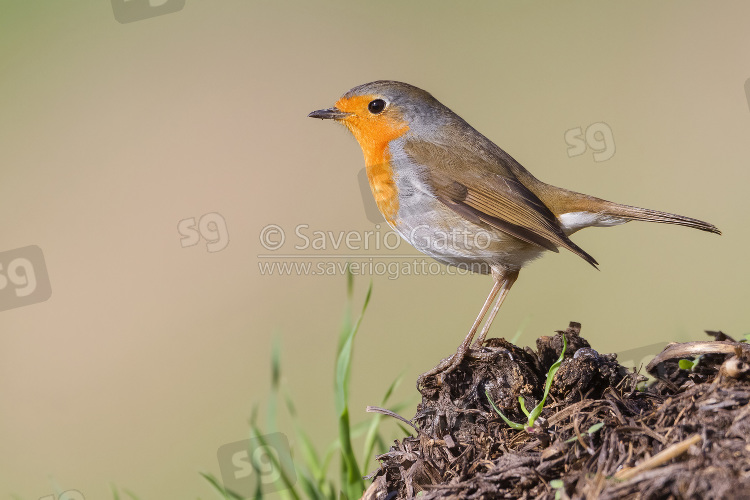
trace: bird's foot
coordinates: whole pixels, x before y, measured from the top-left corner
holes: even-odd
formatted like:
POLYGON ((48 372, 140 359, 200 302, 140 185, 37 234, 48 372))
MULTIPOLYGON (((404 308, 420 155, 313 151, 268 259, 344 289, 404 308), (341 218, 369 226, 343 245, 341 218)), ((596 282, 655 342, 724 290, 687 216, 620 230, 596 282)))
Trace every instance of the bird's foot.
POLYGON ((454 370, 457 364, 454 365, 453 361, 456 356, 456 354, 444 359, 435 367, 419 376, 417 380, 417 388, 424 387, 427 380, 431 378, 435 377, 438 386, 442 385, 443 377, 447 374, 454 370))
POLYGON ((468 348, 464 349, 459 348, 457 352, 447 358, 442 359, 440 363, 435 367, 427 372, 419 376, 417 380, 417 388, 424 387, 429 379, 434 379, 431 385, 441 386, 446 376, 459 367, 466 357, 469 350, 468 348))
MULTIPOLYGON (((441 386, 445 380, 445 376, 451 373, 469 358, 485 362, 493 360, 498 356, 498 349, 488 349, 478 346, 473 346, 464 350, 459 349, 456 353, 449 357, 442 360, 437 366, 425 373, 419 376, 417 380, 417 388, 426 387, 426 382, 430 379, 430 386, 441 386)), ((509 352, 503 348, 502 351, 509 352)))

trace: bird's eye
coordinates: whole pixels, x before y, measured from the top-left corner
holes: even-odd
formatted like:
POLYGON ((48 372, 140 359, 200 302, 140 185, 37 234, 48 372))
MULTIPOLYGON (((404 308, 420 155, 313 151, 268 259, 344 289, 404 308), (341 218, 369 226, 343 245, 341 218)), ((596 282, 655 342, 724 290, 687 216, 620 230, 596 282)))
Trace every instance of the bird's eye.
POLYGON ((386 105, 385 101, 381 99, 377 99, 372 101, 368 104, 368 110, 373 114, 377 114, 381 113, 384 109, 386 105))

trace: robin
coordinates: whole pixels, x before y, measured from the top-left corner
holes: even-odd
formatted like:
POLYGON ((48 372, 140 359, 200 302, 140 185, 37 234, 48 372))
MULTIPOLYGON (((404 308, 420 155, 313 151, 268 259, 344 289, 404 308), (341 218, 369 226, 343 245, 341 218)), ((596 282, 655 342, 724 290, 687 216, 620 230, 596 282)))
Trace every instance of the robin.
POLYGON ((568 237, 582 228, 615 226, 634 220, 675 224, 721 234, 713 224, 679 215, 619 204, 547 184, 537 179, 512 157, 426 91, 408 84, 394 81, 376 81, 352 88, 339 99, 333 107, 311 112, 308 117, 334 120, 344 125, 355 137, 363 151, 368 179, 377 205, 388 224, 413 246, 442 263, 492 275, 494 281, 491 291, 457 352, 420 378, 452 371, 463 361, 485 316, 489 315, 474 344, 480 346, 522 267, 547 251, 558 252, 559 247, 569 250, 596 268, 598 262, 568 237))

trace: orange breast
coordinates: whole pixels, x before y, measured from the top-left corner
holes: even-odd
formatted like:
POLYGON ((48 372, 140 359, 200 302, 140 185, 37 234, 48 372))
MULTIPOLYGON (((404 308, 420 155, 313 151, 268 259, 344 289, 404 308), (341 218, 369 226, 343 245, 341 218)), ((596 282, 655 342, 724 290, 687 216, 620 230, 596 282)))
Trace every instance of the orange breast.
POLYGON ((336 108, 353 114, 342 121, 344 125, 348 128, 357 140, 363 151, 368 179, 378 208, 390 224, 394 224, 396 215, 399 207, 398 192, 391 163, 391 156, 388 147, 390 142, 402 136, 409 128, 406 122, 388 114, 371 115, 366 112, 367 104, 377 96, 357 96, 347 99, 343 98, 336 103, 336 108))
POLYGON ((390 224, 395 224, 395 219, 399 206, 398 193, 393 171, 388 160, 383 161, 372 165, 367 165, 366 170, 368 178, 376 204, 383 215, 390 224))

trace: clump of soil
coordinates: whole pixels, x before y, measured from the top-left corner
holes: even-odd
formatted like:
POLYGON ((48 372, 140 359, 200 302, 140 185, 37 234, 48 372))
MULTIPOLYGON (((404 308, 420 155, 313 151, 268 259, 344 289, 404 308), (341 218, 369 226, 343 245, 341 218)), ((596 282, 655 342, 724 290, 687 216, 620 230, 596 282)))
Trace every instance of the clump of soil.
POLYGON ((415 434, 394 443, 389 452, 379 456, 380 468, 370 476, 375 480, 362 498, 382 500, 419 497, 423 499, 540 498, 662 499, 667 498, 726 499, 750 497, 750 347, 719 332, 708 332, 716 340, 669 345, 647 368, 657 379, 646 386, 644 377, 619 365, 614 354, 598 354, 580 334, 580 324, 572 322, 567 330, 537 339, 537 350, 520 348, 502 339, 489 339, 483 347, 473 350, 454 372, 427 379, 419 389, 423 398, 412 421, 415 434), (518 423, 527 421, 518 404, 522 395, 529 410, 542 398, 547 371, 562 352, 564 334, 568 343, 563 363, 554 378, 544 410, 533 428, 513 431, 488 404, 485 389, 505 416, 518 423), (679 360, 699 357, 699 362, 690 369, 679 368, 679 360))

